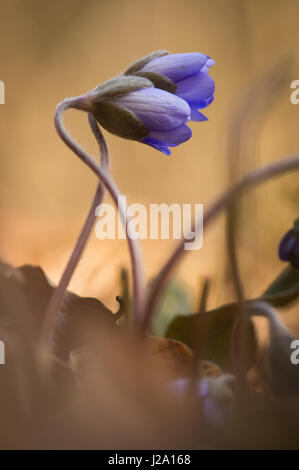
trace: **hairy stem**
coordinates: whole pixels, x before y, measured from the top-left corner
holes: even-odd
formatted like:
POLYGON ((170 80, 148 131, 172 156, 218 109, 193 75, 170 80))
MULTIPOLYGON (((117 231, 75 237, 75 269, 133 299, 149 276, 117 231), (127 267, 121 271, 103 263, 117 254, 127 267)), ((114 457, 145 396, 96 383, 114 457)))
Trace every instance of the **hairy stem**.
MULTIPOLYGON (((228 142, 228 149, 227 153, 228 159, 230 179, 230 184, 233 185, 240 178, 241 166, 241 155, 242 139, 245 139, 247 152, 258 141, 257 134, 261 127, 261 123, 273 102, 288 81, 290 76, 292 61, 290 57, 283 57, 268 71, 260 78, 256 79, 246 92, 242 96, 234 113, 231 123, 228 142)), ((244 381, 246 376, 247 348, 245 330, 245 295, 239 267, 236 245, 238 224, 240 208, 239 201, 235 199, 234 203, 229 205, 226 211, 226 237, 229 263, 234 289, 239 306, 239 311, 234 323, 232 335, 231 347, 233 366, 234 371, 240 382, 244 381)), ((251 152, 251 157, 255 153, 251 152)))
POLYGON ((264 301, 260 300, 255 300, 249 302, 246 307, 247 314, 251 316, 262 316, 267 317, 272 331, 282 330, 286 330, 286 327, 284 325, 275 309, 268 303, 264 301))
MULTIPOLYGON (((101 182, 107 189, 119 210, 120 216, 126 231, 132 265, 133 275, 133 283, 134 321, 137 326, 140 324, 143 311, 145 290, 144 281, 143 264, 138 239, 131 238, 128 226, 130 219, 127 214, 126 206, 118 205, 121 194, 119 190, 106 169, 99 165, 86 151, 82 149, 68 133, 63 124, 63 114, 67 109, 72 108, 88 111, 86 104, 86 96, 76 98, 66 99, 57 106, 54 120, 56 129, 58 134, 65 144, 93 171, 99 178, 101 182)), ((97 124, 91 116, 89 119, 94 133, 97 124)), ((55 318, 46 320, 49 325, 55 323, 55 318)), ((49 334, 49 329, 46 330, 49 334)))
MULTIPOLYGON (((278 161, 256 170, 249 173, 245 176, 218 198, 214 204, 205 213, 203 217, 203 225, 206 227, 221 211, 230 206, 239 195, 245 191, 262 183, 267 180, 299 168, 299 155, 295 155, 278 161)), ((195 223, 191 233, 186 238, 181 241, 161 270, 156 279, 146 305, 142 328, 146 330, 149 326, 159 297, 171 272, 185 252, 184 247, 185 242, 191 240, 202 228, 202 224, 195 223)))
MULTIPOLYGON (((54 334, 57 315, 63 303, 66 290, 81 257, 91 232, 95 219, 95 211, 97 206, 102 202, 104 194, 104 188, 101 182, 100 182, 97 187, 90 209, 80 234, 59 282, 52 295, 46 311, 41 333, 41 341, 44 342, 48 340, 51 340, 54 334)), ((91 129, 98 143, 101 157, 101 164, 103 168, 108 169, 109 165, 109 156, 107 146, 104 138, 93 116, 89 115, 88 117, 91 129)))

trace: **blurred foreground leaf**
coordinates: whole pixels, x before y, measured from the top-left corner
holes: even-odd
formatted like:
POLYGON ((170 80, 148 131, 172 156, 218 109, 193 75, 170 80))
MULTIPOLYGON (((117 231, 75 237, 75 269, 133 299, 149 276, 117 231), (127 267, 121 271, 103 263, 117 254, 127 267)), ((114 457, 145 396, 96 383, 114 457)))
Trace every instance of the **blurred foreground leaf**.
MULTIPOLYGON (((147 353, 149 354, 150 360, 154 365, 156 371, 159 373, 163 380, 167 382, 185 377, 190 377, 194 375, 194 370, 193 366, 194 356, 193 351, 181 341, 165 338, 154 337, 152 336, 147 339, 147 353)), ((219 377, 222 373, 221 369, 214 363, 207 361, 201 361, 197 370, 197 372, 201 377, 219 377)))
POLYGON ((261 299, 266 301, 273 305, 273 306, 282 307, 287 305, 294 300, 299 296, 299 271, 290 266, 284 269, 268 288, 261 297, 261 299))
MULTIPOLYGON (((204 331, 203 359, 210 360, 225 368, 230 368, 230 341, 232 328, 238 308, 238 303, 231 303, 215 309, 202 315, 198 314, 188 315, 179 315, 170 323, 165 336, 168 338, 172 338, 183 342, 191 347, 195 347, 194 340, 194 332, 197 327, 200 331, 204 331)), ((278 307, 282 307, 287 305, 299 297, 299 271, 288 265, 279 275, 259 299, 266 301, 272 305, 278 307)), ((255 350, 255 339, 253 327, 248 320, 248 340, 251 356, 255 350)))
MULTIPOLYGON (((193 314, 186 316, 177 316, 171 323, 166 333, 166 337, 182 341, 192 348, 196 346, 193 332, 197 329, 205 332, 202 346, 200 344, 202 359, 214 362, 224 369, 231 370, 230 345, 232 330, 235 317, 238 311, 238 306, 235 302, 220 307, 203 314, 193 314)), ((254 330, 252 324, 249 320, 247 329, 248 335, 249 359, 252 361, 256 346, 254 330)))
POLYGON ((191 304, 189 296, 185 289, 181 283, 177 281, 172 279, 168 283, 162 295, 155 314, 152 324, 152 331, 154 335, 159 336, 164 336, 167 329, 169 325, 174 318, 178 313, 181 315, 188 315, 191 309, 191 304))
POLYGON ((147 349, 154 363, 156 368, 165 379, 166 380, 174 380, 181 377, 185 377, 190 375, 192 366, 193 354, 190 348, 181 342, 169 339, 154 337, 149 337, 147 341, 147 349))
MULTIPOLYGON (((43 315, 53 292, 55 288, 48 280, 44 272, 40 267, 27 265, 17 268, 4 263, 0 263, 0 325, 13 331, 19 331, 23 334, 27 334, 33 342, 38 338, 43 320, 43 315)), ((114 327, 118 314, 114 315, 98 299, 81 297, 67 290, 62 310, 59 314, 57 333, 54 339, 56 353, 61 357, 67 358, 71 350, 89 344, 103 326, 103 322, 114 327)))

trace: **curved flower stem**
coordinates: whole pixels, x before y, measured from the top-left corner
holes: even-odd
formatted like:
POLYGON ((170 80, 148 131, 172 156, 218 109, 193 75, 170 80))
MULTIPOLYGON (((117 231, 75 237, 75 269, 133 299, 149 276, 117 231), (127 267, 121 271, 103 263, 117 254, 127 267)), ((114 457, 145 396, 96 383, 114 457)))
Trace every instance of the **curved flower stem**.
MULTIPOLYGON (((63 303, 66 290, 83 252, 91 232, 95 219, 95 211, 98 205, 102 202, 104 194, 104 188, 101 182, 100 182, 97 187, 90 209, 82 229, 61 278, 57 286, 52 295, 46 311, 41 333, 41 341, 43 342, 49 338, 51 339, 55 330, 56 317, 63 303)), ((109 156, 107 146, 104 138, 100 130, 94 117, 89 114, 88 117, 90 126, 99 146, 101 158, 101 164, 103 168, 108 169, 109 165, 109 156)))
MULTIPOLYGON (((230 178, 230 183, 234 184, 240 176, 242 138, 246 138, 246 148, 252 148, 252 143, 257 141, 257 134, 261 128, 261 124, 267 112, 284 86, 290 78, 291 67, 293 60, 289 57, 283 57, 260 78, 256 79, 246 92, 242 95, 237 107, 233 115, 230 127, 227 152, 230 178)), ((245 295, 238 260, 236 243, 237 227, 239 216, 239 205, 237 199, 226 209, 226 237, 229 265, 235 292, 239 306, 232 333, 231 346, 232 359, 235 376, 239 379, 240 384, 246 379, 248 356, 245 331, 245 295)))
POLYGON ((260 300, 253 300, 248 303, 246 307, 246 313, 252 316, 263 316, 267 318, 269 322, 270 326, 270 330, 273 332, 281 330, 287 330, 287 329, 281 320, 275 309, 268 303, 264 301, 260 300))
MULTIPOLYGON (((67 109, 72 108, 87 111, 89 110, 87 104, 88 94, 81 97, 66 99, 57 106, 54 120, 56 129, 58 134, 65 144, 97 175, 112 197, 119 211, 121 219, 126 230, 128 244, 132 263, 133 273, 133 281, 134 319, 137 326, 141 320, 141 315, 143 311, 145 286, 144 285, 143 264, 138 239, 134 239, 130 236, 128 224, 130 220, 127 213, 126 207, 118 204, 121 193, 112 179, 106 169, 102 168, 97 162, 80 147, 68 133, 64 127, 63 122, 63 114, 67 109)), ((51 324, 55 323, 55 319, 47 319, 47 324, 51 324)), ((47 328, 47 338, 51 330, 47 328)))
POLYGON ((233 284, 238 304, 238 314, 235 319, 233 324, 231 340, 231 358, 233 366, 233 372, 237 379, 237 383, 240 388, 244 386, 246 375, 246 359, 247 349, 245 341, 246 341, 245 332, 245 295, 238 260, 236 246, 236 233, 235 229, 237 214, 234 202, 228 206, 226 213, 226 242, 233 284))
MULTIPOLYGON (((283 159, 251 172, 245 176, 218 198, 208 211, 203 215, 203 225, 206 226, 223 210, 232 204, 236 198, 243 192, 264 182, 265 181, 277 176, 299 168, 299 155, 297 155, 283 159)), ((156 279, 146 305, 142 327, 145 331, 150 324, 156 305, 158 299, 169 275, 173 268, 174 268, 185 252, 184 247, 185 242, 194 238, 194 233, 198 233, 202 228, 202 224, 195 224, 190 235, 181 241, 159 273, 156 279)))

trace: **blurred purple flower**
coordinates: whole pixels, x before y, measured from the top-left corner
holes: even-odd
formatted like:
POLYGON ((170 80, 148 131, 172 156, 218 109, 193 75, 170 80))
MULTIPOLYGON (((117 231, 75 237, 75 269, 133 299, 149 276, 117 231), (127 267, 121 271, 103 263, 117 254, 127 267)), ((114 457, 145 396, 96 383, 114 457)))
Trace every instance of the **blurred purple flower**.
MULTIPOLYGON (((204 378, 196 383, 196 395, 201 399, 204 417, 207 424, 217 427, 221 427, 230 414, 233 400, 233 393, 234 377, 229 374, 223 374, 218 377, 210 377, 204 378)), ((167 384, 167 388, 171 390, 178 398, 183 399, 190 391, 193 385, 189 378, 182 378, 167 384)))
POLYGON ((282 239, 279 246, 279 256, 282 261, 289 261, 293 268, 299 269, 299 219, 297 219, 294 224, 294 227, 287 232, 282 239))

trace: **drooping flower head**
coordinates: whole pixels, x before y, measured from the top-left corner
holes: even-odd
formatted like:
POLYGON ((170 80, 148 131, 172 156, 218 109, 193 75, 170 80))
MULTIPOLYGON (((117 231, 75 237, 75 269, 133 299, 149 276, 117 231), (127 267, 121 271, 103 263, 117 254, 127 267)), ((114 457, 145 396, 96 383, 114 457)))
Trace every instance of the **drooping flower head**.
POLYGON ((209 57, 201 53, 179 54, 170 54, 164 51, 159 51, 143 58, 134 63, 125 73, 99 86, 90 95, 90 107, 88 111, 93 113, 100 124, 109 131, 121 137, 136 140, 151 146, 168 155, 170 154, 169 147, 177 146, 189 139, 192 134, 191 130, 186 124, 189 120, 202 121, 208 119, 197 110, 208 106, 213 100, 215 85, 209 74, 209 68, 215 63, 209 57))
POLYGON ((291 264, 294 269, 299 269, 299 218, 294 223, 294 227, 287 232, 282 239, 279 246, 279 256, 282 261, 287 261, 291 264))

